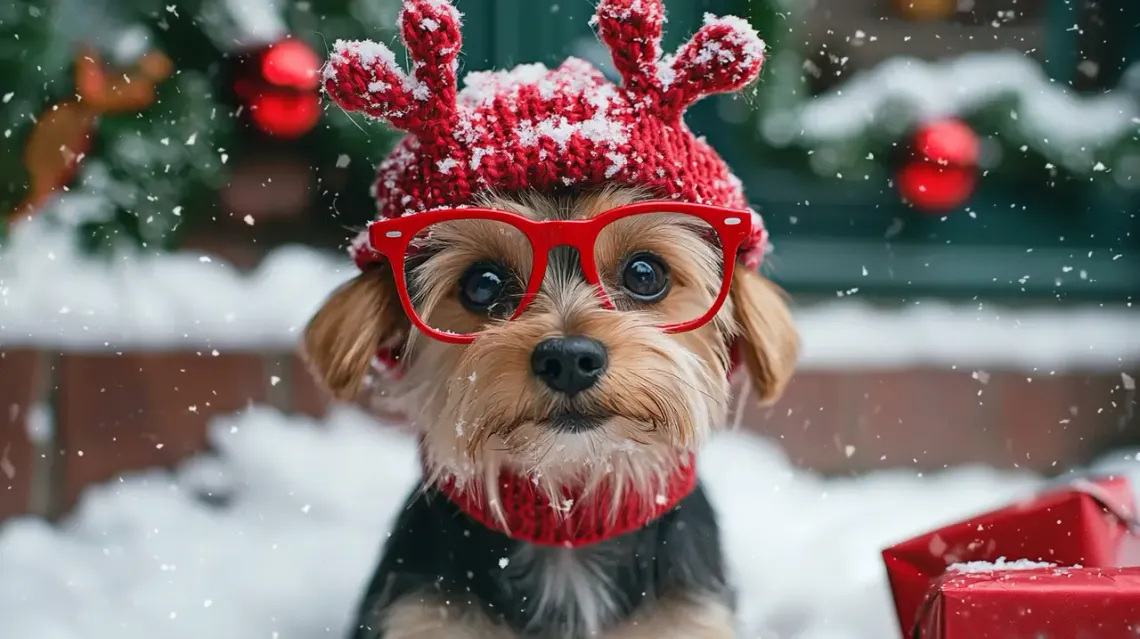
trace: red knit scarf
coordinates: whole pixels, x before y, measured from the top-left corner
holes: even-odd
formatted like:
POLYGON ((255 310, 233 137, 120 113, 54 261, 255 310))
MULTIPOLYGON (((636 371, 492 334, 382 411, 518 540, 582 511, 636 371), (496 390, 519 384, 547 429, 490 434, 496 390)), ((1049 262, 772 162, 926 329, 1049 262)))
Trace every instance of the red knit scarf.
POLYGON ((438 486, 442 493, 466 514, 483 525, 518 540, 540 545, 578 547, 604 541, 641 528, 667 513, 694 490, 697 482, 695 455, 689 453, 666 478, 665 488, 660 495, 640 495, 632 486, 623 492, 615 509, 613 492, 603 483, 583 497, 581 489, 564 488, 562 492, 563 505, 552 504, 533 478, 504 471, 500 474, 499 487, 505 525, 496 516, 481 491, 458 488, 454 478, 441 481, 438 486))

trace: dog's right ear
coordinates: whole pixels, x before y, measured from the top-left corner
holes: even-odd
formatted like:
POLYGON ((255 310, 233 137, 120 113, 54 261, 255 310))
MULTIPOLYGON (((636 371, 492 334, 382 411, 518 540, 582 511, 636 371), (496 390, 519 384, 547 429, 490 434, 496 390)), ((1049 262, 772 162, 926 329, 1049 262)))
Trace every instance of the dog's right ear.
POLYGON ((401 307, 391 269, 385 264, 377 264, 346 283, 332 293, 306 327, 303 339, 303 355, 314 375, 339 400, 351 400, 356 398, 377 352, 381 347, 399 344, 408 334, 411 325, 401 307))
POLYGON ((777 400, 792 377, 799 352, 800 341, 784 292, 775 284, 754 270, 739 268, 734 271, 731 293, 741 355, 762 405, 769 405, 777 400))

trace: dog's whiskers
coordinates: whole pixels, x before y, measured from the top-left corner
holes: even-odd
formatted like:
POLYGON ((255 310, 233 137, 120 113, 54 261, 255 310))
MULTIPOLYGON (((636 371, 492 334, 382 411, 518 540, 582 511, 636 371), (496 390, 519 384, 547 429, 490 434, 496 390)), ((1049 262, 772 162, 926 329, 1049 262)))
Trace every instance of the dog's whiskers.
MULTIPOLYGON (((654 372, 665 376, 691 390, 700 394, 707 399, 718 404, 722 404, 725 400, 712 394, 706 390, 700 388, 691 382, 682 377, 675 372, 666 370, 656 371, 654 372)), ((644 380, 646 378, 640 377, 644 380)))

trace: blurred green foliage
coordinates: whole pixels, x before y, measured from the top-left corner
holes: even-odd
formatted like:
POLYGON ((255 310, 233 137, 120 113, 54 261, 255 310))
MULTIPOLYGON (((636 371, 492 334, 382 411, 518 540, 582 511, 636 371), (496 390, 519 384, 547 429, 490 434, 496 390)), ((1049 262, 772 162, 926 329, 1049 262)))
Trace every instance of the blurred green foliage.
MULTIPOLYGON (((74 226, 85 244, 94 249, 110 248, 121 242, 160 250, 176 247, 183 230, 209 223, 217 214, 217 192, 251 143, 265 143, 241 115, 243 106, 231 90, 240 60, 285 35, 302 39, 322 56, 336 38, 392 39, 398 6, 397 0, 301 0, 271 3, 258 0, 185 0, 173 5, 159 0, 13 0, 0 8, 0 74, 7 97, 0 106, 0 129, 5 136, 0 169, 0 212, 11 212, 27 192, 28 174, 24 165, 23 144, 38 118, 55 103, 76 98, 74 61, 82 48, 91 47, 114 69, 127 69, 144 50, 159 50, 173 61, 175 75, 158 86, 158 100, 142 111, 106 114, 98 119, 89 150, 65 195, 70 205, 51 210, 60 223, 74 226)), ((372 212, 366 198, 374 164, 393 144, 393 133, 382 125, 347 115, 326 103, 326 113, 315 130, 291 144, 304 150, 318 171, 318 187, 327 202, 337 202, 343 189, 346 199, 329 210, 352 212, 340 220, 335 212, 321 218, 334 225, 350 226, 365 221, 372 212), (339 164, 335 188, 320 173, 339 164)), ((8 226, 0 225, 0 240, 8 226)))

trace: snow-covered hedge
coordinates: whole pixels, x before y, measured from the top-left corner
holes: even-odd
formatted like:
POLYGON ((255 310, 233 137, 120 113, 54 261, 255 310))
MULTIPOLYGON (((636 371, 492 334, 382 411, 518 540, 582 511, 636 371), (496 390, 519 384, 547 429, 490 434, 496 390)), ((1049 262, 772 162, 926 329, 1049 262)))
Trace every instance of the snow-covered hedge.
MULTIPOLYGON (((1038 171, 1062 170, 1077 175, 1101 178, 1123 188, 1140 188, 1140 100, 1130 79, 1110 93, 1082 96, 1071 87, 1052 81, 1034 59, 1016 51, 972 52, 952 59, 930 62, 904 56, 890 58, 815 99, 775 100, 758 119, 762 139, 778 147, 795 146, 811 151, 810 164, 819 175, 857 180, 884 169, 884 160, 896 143, 922 123, 943 118, 961 118, 979 127, 984 138, 982 164, 992 173, 1004 171, 1003 162, 1019 163, 1038 171)), ((1139 63, 1128 77, 1140 77, 1139 63)))

